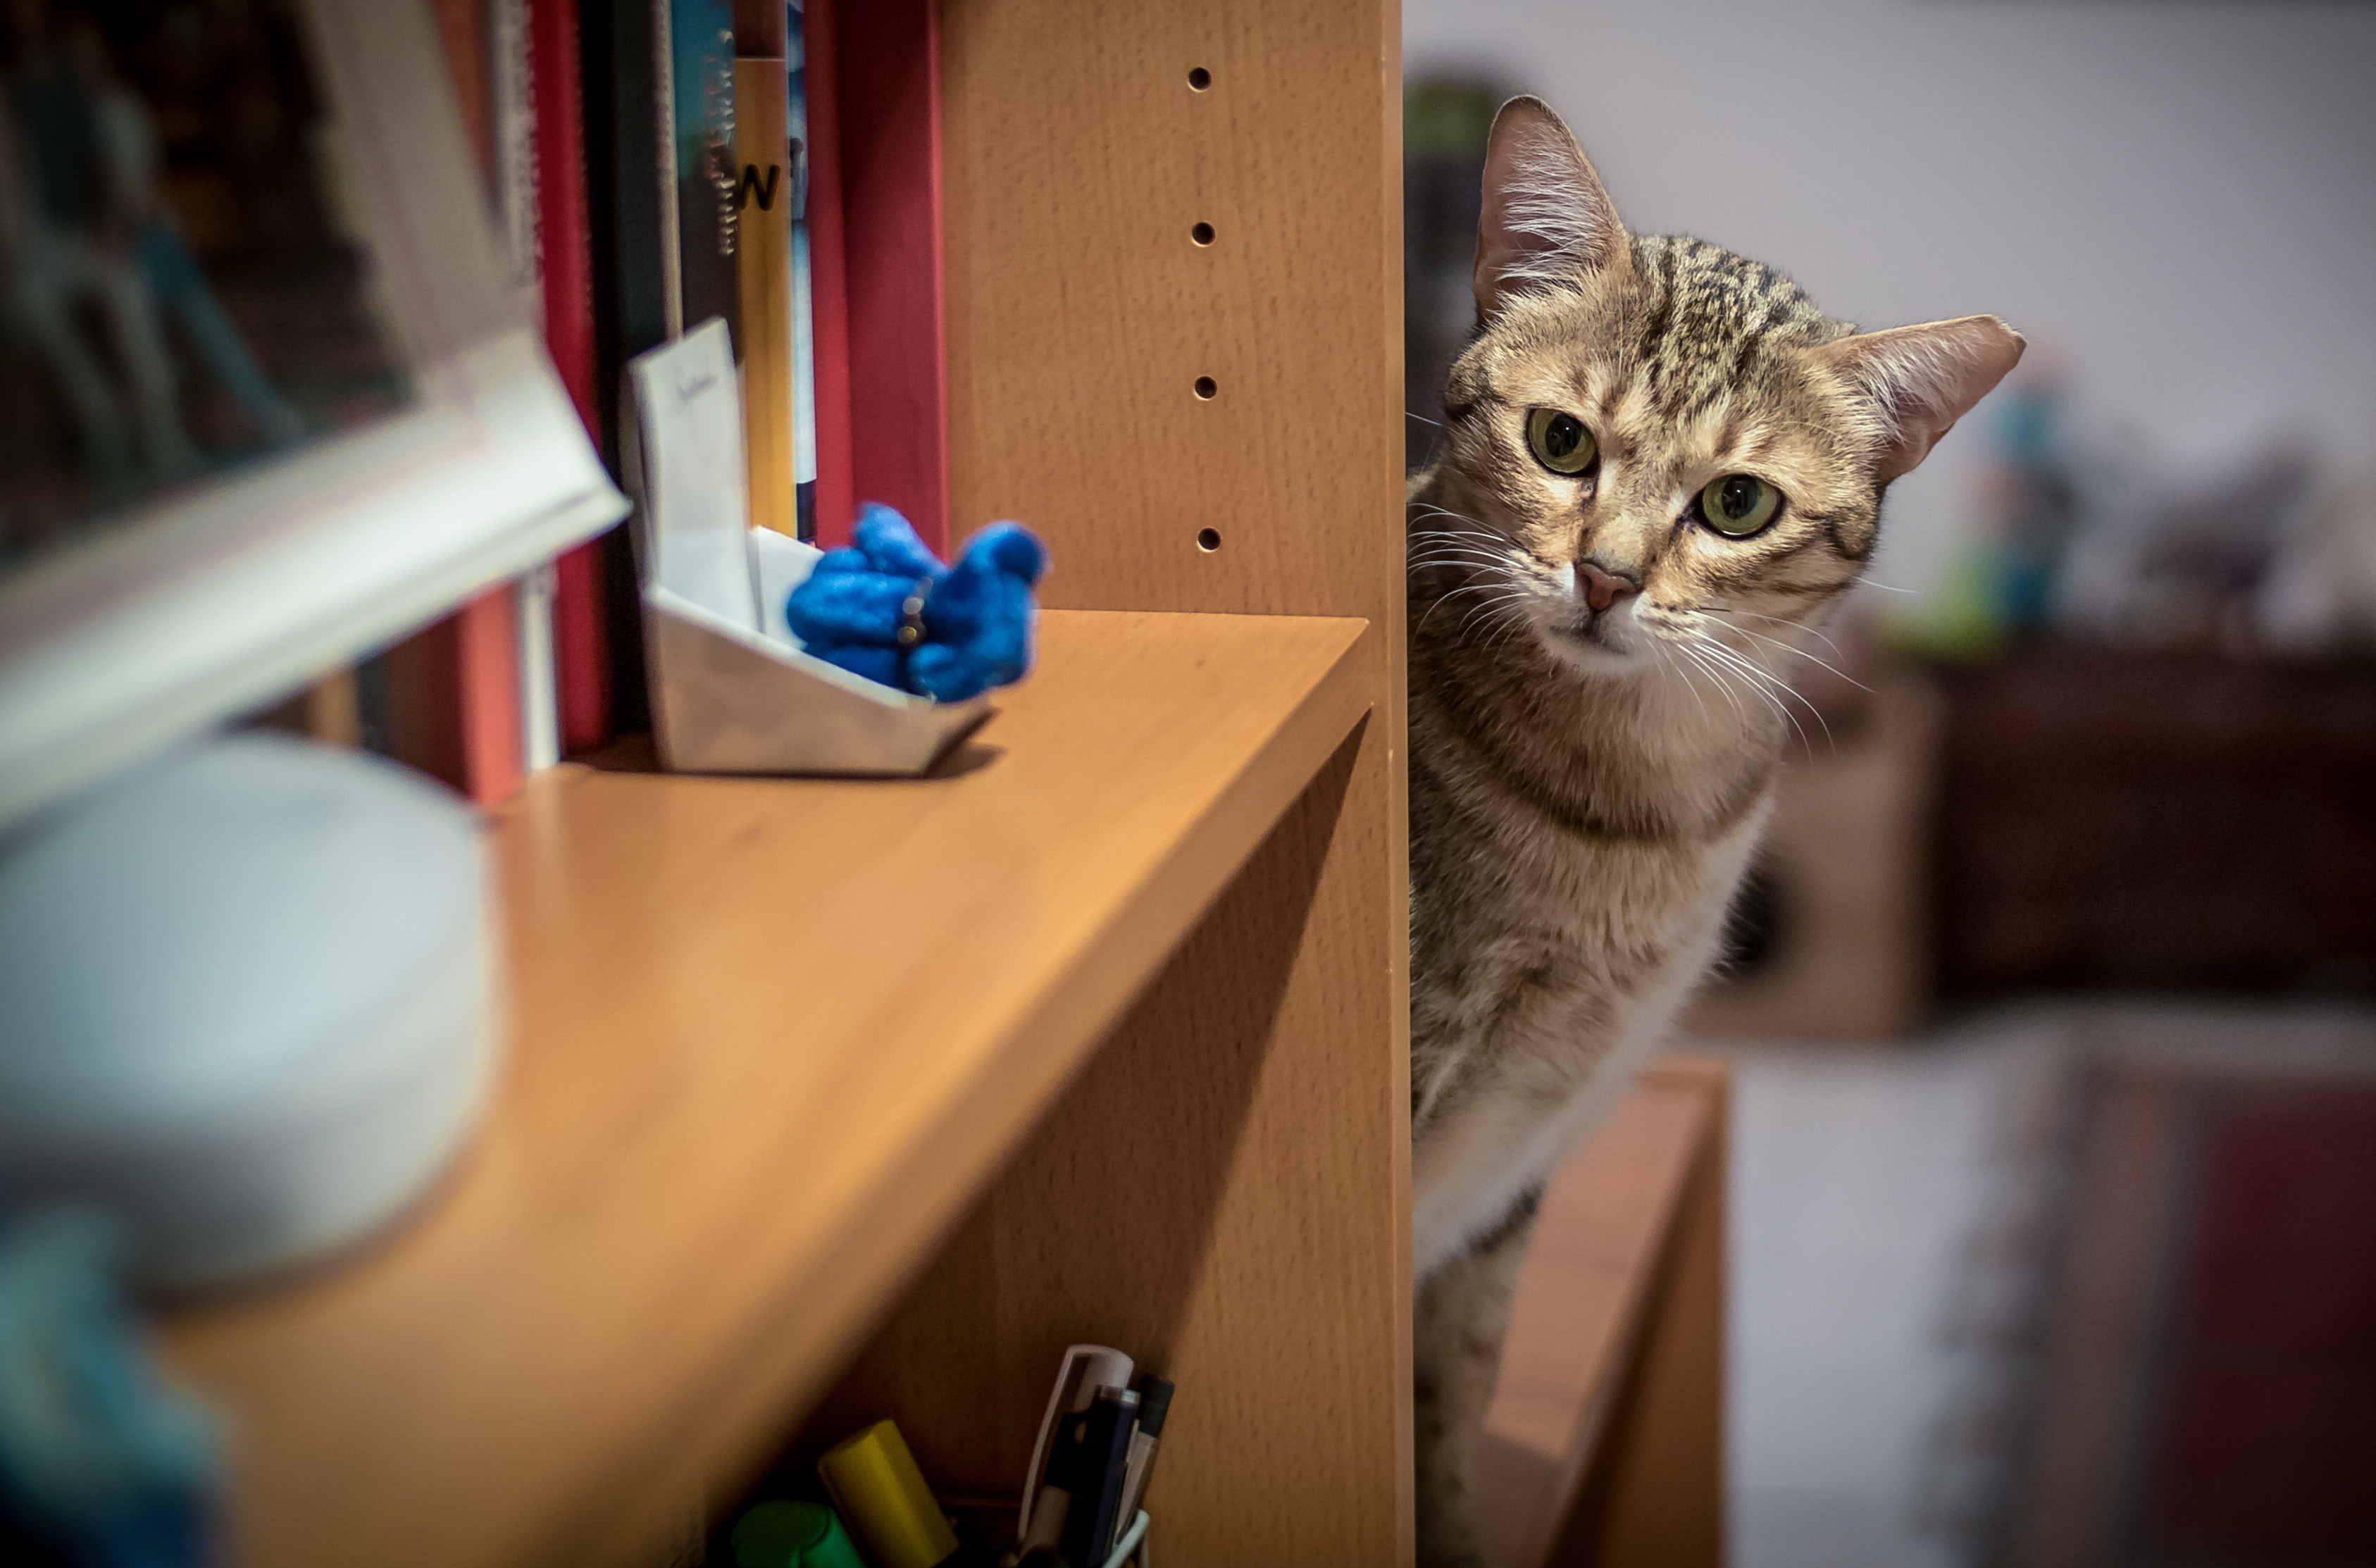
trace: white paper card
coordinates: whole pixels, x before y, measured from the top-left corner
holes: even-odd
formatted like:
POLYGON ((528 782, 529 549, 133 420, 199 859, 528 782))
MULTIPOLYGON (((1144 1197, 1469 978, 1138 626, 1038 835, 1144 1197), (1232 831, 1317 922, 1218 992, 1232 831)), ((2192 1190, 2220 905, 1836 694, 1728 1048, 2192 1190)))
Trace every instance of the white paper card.
POLYGON ((746 478, 737 373, 725 324, 714 317, 672 344, 638 357, 630 367, 641 428, 640 455, 647 535, 653 555, 651 577, 657 585, 740 627, 758 632, 764 625, 748 534, 746 478))

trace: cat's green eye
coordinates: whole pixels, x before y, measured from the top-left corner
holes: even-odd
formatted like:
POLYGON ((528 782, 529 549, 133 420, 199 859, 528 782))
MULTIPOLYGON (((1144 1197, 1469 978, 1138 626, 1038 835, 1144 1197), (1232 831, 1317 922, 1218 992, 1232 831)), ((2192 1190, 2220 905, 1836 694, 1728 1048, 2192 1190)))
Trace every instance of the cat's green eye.
POLYGON ((1527 413, 1528 445, 1536 458, 1553 472, 1569 476, 1579 474, 1591 466, 1597 456, 1597 444, 1590 431, 1574 415, 1553 409, 1535 409, 1527 413))
POLYGON ((1699 495, 1699 507, 1703 519, 1715 530, 1730 538, 1744 539, 1759 533, 1774 520, 1783 502, 1781 492, 1764 481, 1744 474, 1730 474, 1717 478, 1703 488, 1699 495))

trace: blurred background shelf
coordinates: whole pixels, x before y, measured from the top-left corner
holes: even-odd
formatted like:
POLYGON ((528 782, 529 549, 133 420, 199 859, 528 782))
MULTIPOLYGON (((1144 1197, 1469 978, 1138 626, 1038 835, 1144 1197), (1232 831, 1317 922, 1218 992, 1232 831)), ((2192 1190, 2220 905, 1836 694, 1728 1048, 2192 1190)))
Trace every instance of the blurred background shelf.
POLYGON ((2376 993, 2376 907, 2367 897, 2367 869, 2376 862, 2376 657, 2238 653, 2202 647, 2134 649, 2061 638, 2014 648, 1983 664, 1946 671, 1938 778, 1934 902, 1941 996, 1954 1003, 2030 992, 2102 989, 2240 992, 2365 999, 2376 993))
POLYGON ((237 1455, 236 1524, 253 1564, 612 1562, 664 1531, 670 1513, 753 1467, 786 1412, 802 1408, 1248 857, 1364 720, 1367 622, 1349 618, 1050 612, 1034 680, 999 699, 1000 716, 929 779, 878 783, 690 778, 572 765, 538 778, 497 821, 517 1042, 485 1134, 455 1179, 387 1243, 306 1281, 177 1314, 168 1326, 172 1360, 229 1417, 237 1455))

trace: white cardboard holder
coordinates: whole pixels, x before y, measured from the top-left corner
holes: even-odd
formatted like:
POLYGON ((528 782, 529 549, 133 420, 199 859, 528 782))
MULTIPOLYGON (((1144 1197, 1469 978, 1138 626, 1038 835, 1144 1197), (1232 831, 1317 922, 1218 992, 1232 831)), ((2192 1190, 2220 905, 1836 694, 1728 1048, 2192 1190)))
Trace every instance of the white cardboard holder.
POLYGON ((740 390, 725 325, 714 318, 675 342, 640 355, 627 369, 636 415, 627 463, 629 486, 637 503, 636 529, 655 734, 663 766, 702 773, 907 776, 924 773, 994 713, 986 696, 944 704, 860 677, 804 651, 785 619, 785 601, 822 555, 816 548, 748 523, 740 390))

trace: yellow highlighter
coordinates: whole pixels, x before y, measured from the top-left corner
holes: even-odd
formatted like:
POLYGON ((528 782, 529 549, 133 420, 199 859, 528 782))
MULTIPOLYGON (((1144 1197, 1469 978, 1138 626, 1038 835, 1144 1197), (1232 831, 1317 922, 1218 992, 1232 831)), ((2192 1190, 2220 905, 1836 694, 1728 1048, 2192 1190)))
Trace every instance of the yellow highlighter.
POLYGON ((931 1493, 897 1425, 886 1418, 834 1446, 819 1460, 818 1470, 836 1505, 881 1568, 934 1568, 957 1550, 957 1538, 931 1493))

